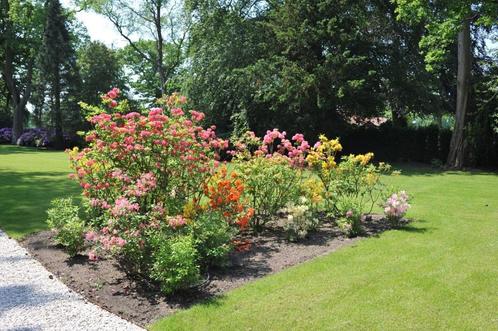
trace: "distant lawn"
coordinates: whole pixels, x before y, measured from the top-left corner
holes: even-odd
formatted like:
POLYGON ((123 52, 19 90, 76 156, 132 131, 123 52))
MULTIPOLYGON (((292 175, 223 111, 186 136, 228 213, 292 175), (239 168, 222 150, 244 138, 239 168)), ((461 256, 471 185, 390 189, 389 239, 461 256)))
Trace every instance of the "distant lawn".
POLYGON ((80 192, 77 182, 68 180, 67 176, 70 171, 68 157, 64 152, 48 151, 5 145, 0 145, 0 228, 15 238, 20 238, 30 233, 46 229, 46 211, 52 199, 72 194, 76 195, 80 192))
POLYGON ((409 216, 417 220, 409 228, 383 233, 377 238, 366 239, 353 246, 251 283, 218 298, 166 318, 153 325, 151 330, 498 330, 498 175, 485 173, 453 172, 440 172, 425 168, 410 167, 393 183, 407 190, 414 196, 412 209, 409 216))

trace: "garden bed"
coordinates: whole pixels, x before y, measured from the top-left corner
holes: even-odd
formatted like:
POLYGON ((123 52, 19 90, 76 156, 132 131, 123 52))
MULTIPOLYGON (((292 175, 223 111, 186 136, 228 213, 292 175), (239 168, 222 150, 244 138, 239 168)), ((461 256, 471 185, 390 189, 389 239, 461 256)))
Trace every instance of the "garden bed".
MULTIPOLYGON (((220 294, 257 278, 280 271, 286 268, 334 251, 342 247, 352 244, 361 239, 360 237, 350 239, 342 235, 338 228, 326 222, 315 232, 309 234, 308 238, 297 243, 291 243, 285 240, 285 235, 277 229, 269 230, 256 237, 247 235, 240 240, 251 243, 230 254, 228 267, 221 269, 210 270, 207 281, 201 287, 166 297, 153 285, 144 283, 129 277, 120 268, 116 260, 110 259, 92 262, 85 256, 79 255, 71 259, 64 250, 52 242, 53 231, 45 231, 27 237, 22 243, 32 255, 71 289, 81 294, 91 302, 105 309, 139 325, 144 326, 159 318, 206 299, 220 294)), ((362 222, 365 232, 364 236, 371 236, 389 229, 389 224, 380 216, 373 216, 370 220, 362 222)))

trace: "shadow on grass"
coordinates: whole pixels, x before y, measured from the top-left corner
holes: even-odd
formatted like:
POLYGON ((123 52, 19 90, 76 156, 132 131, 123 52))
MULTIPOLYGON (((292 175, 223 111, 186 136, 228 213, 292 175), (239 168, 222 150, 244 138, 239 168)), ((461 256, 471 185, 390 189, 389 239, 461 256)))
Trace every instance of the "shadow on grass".
POLYGON ((402 175, 407 176, 429 176, 452 175, 479 175, 497 175, 498 173, 496 169, 464 169, 460 171, 455 170, 451 170, 440 168, 435 167, 428 164, 420 163, 394 163, 392 167, 396 170, 400 170, 402 175))
POLYGON ((0 228, 4 230, 14 237, 20 237, 29 233, 45 229, 46 211, 50 204, 51 200, 59 197, 72 196, 78 196, 80 192, 78 185, 67 178, 67 172, 22 172, 2 171, 0 174, 0 228))
POLYGON ((27 147, 23 146, 11 145, 0 145, 0 156, 3 155, 24 154, 33 154, 42 152, 47 153, 59 153, 62 151, 58 150, 54 150, 43 148, 27 147))
POLYGON ((404 224, 396 229, 396 230, 405 232, 414 233, 425 234, 423 233, 431 232, 438 229, 435 227, 418 226, 418 224, 423 223, 429 223, 425 220, 421 219, 416 219, 418 220, 409 220, 404 224))

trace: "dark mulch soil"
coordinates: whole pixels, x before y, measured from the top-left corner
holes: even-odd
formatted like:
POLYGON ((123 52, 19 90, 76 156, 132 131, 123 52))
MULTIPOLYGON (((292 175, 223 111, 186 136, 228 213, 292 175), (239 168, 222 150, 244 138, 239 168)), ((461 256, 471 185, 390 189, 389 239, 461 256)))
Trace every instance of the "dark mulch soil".
MULTIPOLYGON (((49 231, 40 232, 26 238, 22 243, 32 255, 71 289, 81 294, 89 301, 105 309, 139 325, 144 326, 159 318, 208 298, 222 293, 255 279, 334 251, 341 247, 349 245, 362 238, 345 238, 337 228, 328 223, 321 226, 319 230, 310 234, 308 238, 297 243, 287 243, 283 234, 277 230, 264 233, 256 237, 248 235, 244 240, 248 240, 251 244, 246 251, 233 252, 229 259, 229 265, 225 268, 210 271, 208 280, 202 287, 167 297, 161 294, 156 287, 130 278, 119 267, 115 259, 109 259, 93 262, 81 255, 71 258, 59 247, 53 244, 52 239, 53 233, 49 231)), ((386 230, 390 227, 385 220, 376 215, 364 222, 365 236, 371 236, 386 230)))

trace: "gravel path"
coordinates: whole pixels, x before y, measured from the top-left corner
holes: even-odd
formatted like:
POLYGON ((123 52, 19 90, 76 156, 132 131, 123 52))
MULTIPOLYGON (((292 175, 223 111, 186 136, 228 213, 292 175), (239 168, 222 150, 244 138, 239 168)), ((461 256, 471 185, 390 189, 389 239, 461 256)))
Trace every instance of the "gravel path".
POLYGON ((7 235, 0 230, 0 330, 18 331, 59 330, 69 330, 73 331, 80 330, 144 330, 88 302, 81 296, 71 291, 62 283, 52 275, 37 261, 30 256, 15 240, 9 239, 7 235))

